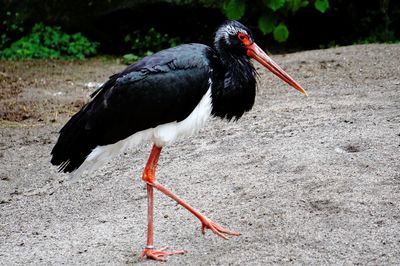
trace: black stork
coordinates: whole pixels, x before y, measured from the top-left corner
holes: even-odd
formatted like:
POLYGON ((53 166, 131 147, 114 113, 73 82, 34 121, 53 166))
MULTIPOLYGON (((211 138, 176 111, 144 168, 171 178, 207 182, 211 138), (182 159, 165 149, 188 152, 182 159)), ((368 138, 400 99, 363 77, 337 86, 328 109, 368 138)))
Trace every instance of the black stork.
POLYGON ((189 211, 201 221, 203 235, 207 228, 225 240, 228 236, 239 236, 239 234, 223 228, 200 213, 156 180, 155 172, 161 149, 167 145, 182 137, 191 135, 203 126, 209 117, 214 116, 229 120, 236 120, 253 107, 256 91, 256 72, 249 58, 253 58, 281 79, 305 95, 305 90, 283 70, 261 49, 257 46, 249 29, 237 21, 227 21, 216 30, 213 48, 199 43, 186 44, 160 51, 129 66, 121 72, 113 76, 91 95, 93 99, 70 119, 61 130, 58 140, 52 151, 51 163, 59 166, 59 171, 80 173, 98 168, 108 159, 126 149, 144 142, 152 142, 153 146, 141 179, 147 184, 148 210, 148 222, 147 243, 140 257, 145 257, 156 260, 164 260, 165 256, 184 253, 184 250, 171 252, 164 248, 156 250, 153 245, 153 189, 155 188, 170 197, 189 211))

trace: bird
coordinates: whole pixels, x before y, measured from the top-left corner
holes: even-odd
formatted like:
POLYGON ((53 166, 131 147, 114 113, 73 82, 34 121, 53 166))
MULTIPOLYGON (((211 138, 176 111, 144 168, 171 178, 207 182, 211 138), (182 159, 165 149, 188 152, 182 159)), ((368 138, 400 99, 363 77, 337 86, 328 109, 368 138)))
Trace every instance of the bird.
POLYGON ((246 112, 251 110, 255 102, 257 73, 251 59, 255 60, 292 87, 306 95, 306 91, 261 49, 255 42, 251 30, 238 21, 229 20, 222 23, 216 30, 213 43, 209 46, 198 43, 184 44, 163 50, 148 56, 128 66, 120 72, 111 76, 106 82, 91 94, 91 100, 62 127, 57 141, 51 152, 51 164, 59 166, 58 171, 80 176, 84 173, 92 171, 100 167, 111 158, 142 143, 152 143, 152 148, 141 177, 147 188, 148 213, 147 242, 139 257, 161 261, 166 260, 166 256, 185 253, 186 250, 170 251, 165 248, 156 249, 153 240, 153 227, 154 189, 163 193, 191 212, 201 223, 201 230, 204 235, 206 228, 224 239, 240 235, 221 226, 202 214, 156 180, 156 167, 162 148, 172 144, 181 138, 191 136, 204 126, 211 116, 230 121, 237 121, 246 112))

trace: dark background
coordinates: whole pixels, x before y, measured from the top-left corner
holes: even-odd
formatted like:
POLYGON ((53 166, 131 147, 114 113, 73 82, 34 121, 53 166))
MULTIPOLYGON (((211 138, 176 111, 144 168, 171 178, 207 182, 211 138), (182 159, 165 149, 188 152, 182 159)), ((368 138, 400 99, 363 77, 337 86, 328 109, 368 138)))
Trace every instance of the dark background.
MULTIPOLYGON (((19 15, 17 19, 25 31, 11 33, 14 40, 26 33, 37 22, 58 26, 67 32, 80 32, 91 40, 101 43, 98 52, 112 54, 123 54, 129 51, 130 45, 123 40, 127 34, 143 34, 153 27, 159 32, 166 33, 172 37, 179 36, 183 42, 195 42, 210 43, 215 29, 220 23, 226 19, 222 10, 223 1, 178 1, 155 1, 101 0, 97 1, 81 0, 58 1, 54 0, 0 0, 0 21, 5 20, 7 11, 14 15, 17 11, 19 15)), ((241 20, 253 30, 258 41, 267 44, 267 48, 276 52, 322 48, 337 45, 347 45, 361 42, 371 37, 379 42, 392 42, 400 39, 400 1, 386 0, 363 1, 329 0, 330 8, 324 13, 319 12, 313 8, 304 8, 293 14, 286 17, 285 22, 290 31, 289 39, 284 43, 279 44, 274 41, 271 34, 263 36, 257 27, 257 16, 252 16, 251 3, 248 0, 246 14, 241 20)))

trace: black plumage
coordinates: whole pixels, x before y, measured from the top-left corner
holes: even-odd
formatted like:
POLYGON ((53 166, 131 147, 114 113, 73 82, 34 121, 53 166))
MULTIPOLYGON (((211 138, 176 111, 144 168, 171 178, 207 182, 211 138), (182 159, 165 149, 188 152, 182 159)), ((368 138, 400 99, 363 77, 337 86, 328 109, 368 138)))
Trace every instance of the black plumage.
MULTIPOLYGON (((212 84, 212 115, 227 119, 240 118, 244 112, 250 110, 254 103, 256 82, 254 76, 255 71, 247 56, 242 52, 239 43, 231 43, 233 53, 226 53, 227 45, 223 37, 218 44, 216 35, 216 41, 214 49, 202 44, 186 44, 164 50, 144 58, 136 63, 129 66, 121 72, 112 76, 105 84, 92 94, 93 99, 71 118, 61 130, 59 139, 52 151, 52 164, 59 165, 59 170, 65 172, 71 172, 79 167, 94 148, 114 143, 140 131, 173 121, 181 121, 189 115, 212 84)), ((248 32, 250 31, 240 24, 248 32)))
POLYGON ((112 76, 96 93, 92 101, 87 104, 76 114, 67 123, 60 131, 60 138, 52 151, 53 157, 51 162, 56 165, 60 165, 60 171, 71 172, 80 166, 88 155, 95 147, 114 143, 142 130, 173 121, 180 121, 186 118, 196 106, 208 88, 208 80, 210 76, 210 67, 204 56, 210 49, 203 45, 195 44, 193 45, 184 45, 163 51, 145 58, 118 74, 112 76))

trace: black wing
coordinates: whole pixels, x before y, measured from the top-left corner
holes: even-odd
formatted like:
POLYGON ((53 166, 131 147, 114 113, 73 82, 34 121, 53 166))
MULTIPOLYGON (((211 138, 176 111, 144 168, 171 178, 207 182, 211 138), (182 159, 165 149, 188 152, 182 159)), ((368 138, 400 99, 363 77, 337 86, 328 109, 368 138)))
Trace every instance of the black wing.
POLYGON ((193 110, 206 92, 209 86, 210 68, 208 59, 212 51, 209 47, 199 44, 188 44, 165 50, 145 58, 130 66, 120 73, 113 75, 99 90, 94 93, 94 98, 69 120, 65 126, 61 129, 59 138, 53 150, 51 164, 60 165, 60 171, 70 172, 78 168, 95 147, 114 143, 142 130, 155 127, 161 124, 184 120, 193 110))

